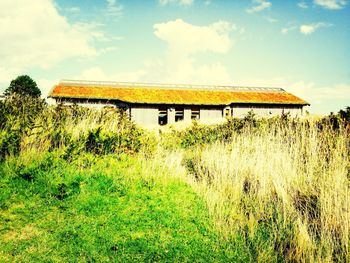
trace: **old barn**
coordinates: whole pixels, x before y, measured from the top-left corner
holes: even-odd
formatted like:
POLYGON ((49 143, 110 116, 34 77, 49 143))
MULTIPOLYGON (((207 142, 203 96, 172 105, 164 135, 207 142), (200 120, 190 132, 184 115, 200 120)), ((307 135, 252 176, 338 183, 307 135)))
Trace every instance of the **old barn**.
POLYGON ((181 121, 189 122, 195 118, 201 121, 214 122, 219 121, 227 117, 241 117, 247 114, 251 110, 261 116, 269 116, 280 115, 288 112, 293 116, 301 116, 303 113, 303 107, 310 104, 280 88, 270 88, 223 86, 185 85, 171 85, 113 82, 87 81, 64 80, 54 87, 48 97, 54 99, 56 103, 71 104, 75 104, 92 107, 104 107, 108 106, 124 108, 128 113, 131 119, 137 123, 143 125, 161 125, 170 124, 181 121))

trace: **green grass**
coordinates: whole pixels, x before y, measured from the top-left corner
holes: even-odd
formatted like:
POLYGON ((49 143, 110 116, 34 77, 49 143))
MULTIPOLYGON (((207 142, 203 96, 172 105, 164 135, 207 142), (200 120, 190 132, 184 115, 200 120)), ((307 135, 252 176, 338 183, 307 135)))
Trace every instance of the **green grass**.
POLYGON ((62 159, 57 152, 34 157, 29 155, 10 159, 0 165, 0 261, 10 262, 17 261, 27 262, 98 261, 134 262, 175 261, 182 262, 186 261, 209 262, 247 260, 249 256, 240 238, 227 242, 223 240, 213 227, 213 222, 209 216, 204 201, 197 196, 185 182, 172 175, 170 171, 158 169, 136 158, 123 156, 94 157, 88 153, 69 163, 62 159))

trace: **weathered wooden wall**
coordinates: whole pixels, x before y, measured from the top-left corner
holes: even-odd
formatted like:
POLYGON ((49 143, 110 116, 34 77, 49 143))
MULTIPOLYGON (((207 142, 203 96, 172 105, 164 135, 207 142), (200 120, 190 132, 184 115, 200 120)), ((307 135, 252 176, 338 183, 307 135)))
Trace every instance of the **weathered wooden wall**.
POLYGON ((139 124, 144 125, 157 125, 158 123, 158 111, 159 113, 158 107, 147 106, 143 106, 141 107, 130 107, 130 114, 131 120, 132 120, 139 124))
POLYGON ((283 113, 290 113, 292 117, 301 116, 303 114, 301 106, 275 105, 270 105, 272 106, 266 105, 262 106, 246 105, 247 106, 242 105, 238 105, 236 106, 232 106, 232 113, 233 117, 243 117, 248 114, 249 111, 253 110, 255 114, 262 117, 266 117, 280 115, 283 113))
MULTIPOLYGON (((69 105, 74 103, 80 106, 83 106, 97 108, 102 108, 106 106, 122 107, 128 110, 131 119, 138 124, 145 126, 154 126, 158 125, 159 109, 167 109, 167 121, 169 125, 175 123, 175 108, 179 109, 183 108, 183 122, 191 122, 191 106, 182 105, 158 105, 136 104, 130 104, 114 101, 91 100, 73 99, 63 99, 58 101, 69 105)), ((302 116, 303 112, 303 105, 289 105, 267 104, 233 104, 230 106, 192 106, 200 110, 200 122, 209 123, 221 122, 224 118, 223 110, 228 109, 229 114, 233 117, 243 117, 247 115, 249 111, 253 110, 258 116, 273 116, 289 113, 293 116, 302 116)))

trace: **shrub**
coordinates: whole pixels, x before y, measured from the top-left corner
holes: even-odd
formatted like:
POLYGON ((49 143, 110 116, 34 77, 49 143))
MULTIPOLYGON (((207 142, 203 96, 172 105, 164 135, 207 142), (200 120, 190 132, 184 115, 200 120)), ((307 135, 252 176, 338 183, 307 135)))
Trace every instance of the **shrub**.
POLYGON ((111 110, 96 110, 79 107, 77 105, 69 106, 61 105, 53 106, 49 106, 41 99, 29 97, 21 97, 13 95, 0 102, 0 114, 4 120, 0 124, 0 160, 4 159, 6 155, 15 154, 32 149, 43 152, 48 151, 54 151, 61 148, 66 150, 65 158, 71 159, 82 150, 96 154, 124 153, 131 154, 137 153, 145 148, 148 156, 154 152, 156 139, 151 138, 152 136, 139 128, 132 122, 129 119, 125 112, 119 109, 111 110))
POLYGON ((36 118, 47 106, 46 102, 42 99, 30 97, 22 97, 17 95, 13 95, 0 102, 0 116, 2 116, 2 121, 0 124, 0 129, 7 129, 15 127, 19 129, 22 132, 28 132, 28 130, 32 129, 36 118))
POLYGON ((21 136, 19 132, 17 131, 12 131, 0 130, 0 161, 4 160, 6 156, 11 155, 18 155, 20 151, 20 142, 21 136))

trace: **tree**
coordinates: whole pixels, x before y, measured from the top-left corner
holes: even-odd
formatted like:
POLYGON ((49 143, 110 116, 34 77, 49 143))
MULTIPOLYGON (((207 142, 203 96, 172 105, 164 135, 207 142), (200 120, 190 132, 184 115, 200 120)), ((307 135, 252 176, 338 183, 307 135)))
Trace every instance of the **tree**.
POLYGON ((10 85, 4 92, 5 96, 9 96, 15 94, 22 96, 40 97, 41 96, 41 92, 37 85, 35 81, 27 75, 23 75, 19 76, 15 79, 11 81, 10 85))
POLYGON ((344 110, 340 110, 338 113, 338 114, 340 117, 342 119, 346 121, 350 122, 350 108, 349 106, 344 110))

